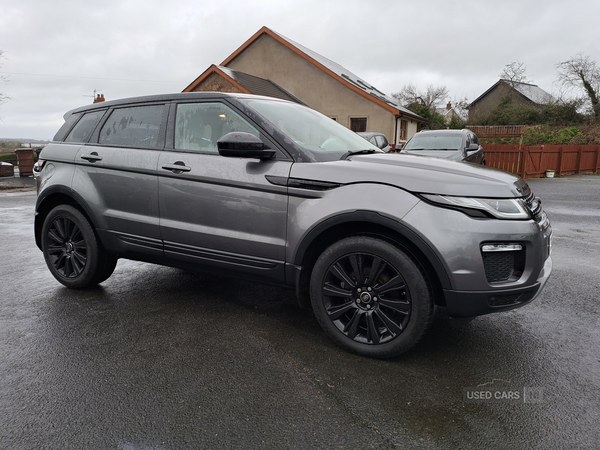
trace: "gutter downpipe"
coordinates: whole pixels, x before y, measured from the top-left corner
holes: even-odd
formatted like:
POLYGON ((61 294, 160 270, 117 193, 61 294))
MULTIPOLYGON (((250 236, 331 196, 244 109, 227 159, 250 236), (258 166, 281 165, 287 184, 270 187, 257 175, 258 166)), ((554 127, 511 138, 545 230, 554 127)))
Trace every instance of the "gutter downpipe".
POLYGON ((400 111, 398 111, 398 115, 395 117, 395 121, 394 140, 394 145, 397 145, 398 125, 398 121, 401 117, 401 115, 400 111))

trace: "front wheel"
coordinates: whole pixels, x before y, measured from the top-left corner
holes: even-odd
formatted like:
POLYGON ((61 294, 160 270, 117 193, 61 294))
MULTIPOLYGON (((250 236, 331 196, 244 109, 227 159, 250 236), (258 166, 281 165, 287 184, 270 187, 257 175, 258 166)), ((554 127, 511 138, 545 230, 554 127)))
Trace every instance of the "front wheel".
POLYGON ((44 221, 42 229, 42 248, 46 263, 53 276, 61 283, 69 288, 80 289, 95 285, 107 279, 112 273, 118 260, 106 252, 97 238, 92 226, 84 215, 74 207, 67 205, 59 205, 50 211, 44 221))
POLYGON ((432 320, 433 312, 432 297, 426 281, 419 268, 409 256, 394 245, 376 238, 357 236, 344 239, 333 244, 319 257, 313 269, 310 285, 312 306, 318 321, 336 343, 350 351, 365 356, 379 358, 390 358, 405 352, 414 346, 422 336, 432 320))

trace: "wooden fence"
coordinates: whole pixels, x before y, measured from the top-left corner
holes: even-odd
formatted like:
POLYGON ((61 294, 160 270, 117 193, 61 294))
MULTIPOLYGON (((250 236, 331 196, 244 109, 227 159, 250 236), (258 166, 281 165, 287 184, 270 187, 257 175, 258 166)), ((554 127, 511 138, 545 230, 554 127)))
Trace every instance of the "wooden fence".
POLYGON ((544 145, 540 146, 502 145, 483 145, 487 165, 496 168, 519 175, 523 178, 538 178, 545 175, 547 170, 555 170, 555 176, 586 173, 598 173, 600 169, 600 145, 544 145))

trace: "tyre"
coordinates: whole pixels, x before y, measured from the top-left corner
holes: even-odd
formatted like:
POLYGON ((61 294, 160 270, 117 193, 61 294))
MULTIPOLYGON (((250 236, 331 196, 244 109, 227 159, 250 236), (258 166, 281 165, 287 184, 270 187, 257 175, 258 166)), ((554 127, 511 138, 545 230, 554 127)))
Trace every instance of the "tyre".
POLYGON ((97 237, 91 225, 84 215, 74 207, 67 205, 59 205, 50 211, 43 224, 42 231, 42 249, 47 266, 55 278, 65 286, 75 289, 81 289, 95 285, 107 279, 114 270, 117 259, 106 252, 97 237))
POLYGON ((354 353, 373 358, 390 358, 405 352, 414 346, 422 336, 432 320, 434 307, 427 281, 415 262, 404 252, 392 244, 372 237, 356 236, 338 241, 325 250, 315 263, 310 280, 311 301, 317 320, 338 345, 354 353))

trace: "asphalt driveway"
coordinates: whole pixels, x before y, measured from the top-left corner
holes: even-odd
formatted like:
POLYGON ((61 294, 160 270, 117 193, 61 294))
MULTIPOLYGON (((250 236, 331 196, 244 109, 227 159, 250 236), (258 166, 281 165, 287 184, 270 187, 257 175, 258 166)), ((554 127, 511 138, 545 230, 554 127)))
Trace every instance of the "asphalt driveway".
POLYGON ((99 287, 88 291, 71 291, 58 284, 48 271, 32 237, 34 191, 0 191, 0 449, 94 449, 149 450, 237 448, 385 448, 426 449, 471 448, 518 449, 596 449, 600 442, 600 176, 576 176, 568 178, 529 180, 532 189, 541 199, 552 221, 554 272, 540 298, 530 305, 514 311, 482 317, 464 327, 454 328, 440 309, 426 338, 412 352, 391 361, 370 360, 342 352, 324 334, 309 311, 297 308, 292 291, 129 261, 121 260, 113 276, 99 287))

